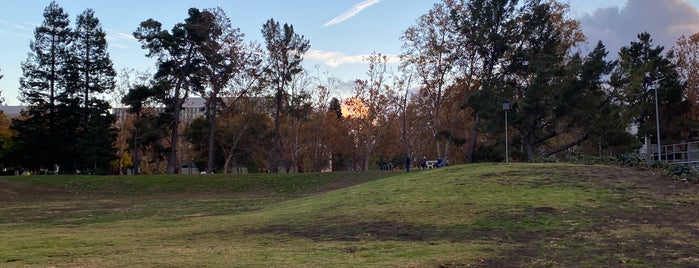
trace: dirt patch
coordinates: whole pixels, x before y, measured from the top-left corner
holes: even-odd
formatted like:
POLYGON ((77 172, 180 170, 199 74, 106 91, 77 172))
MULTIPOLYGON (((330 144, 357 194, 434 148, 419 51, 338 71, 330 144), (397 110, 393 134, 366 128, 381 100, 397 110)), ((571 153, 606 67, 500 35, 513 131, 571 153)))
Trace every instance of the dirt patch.
MULTIPOLYGON (((677 181, 652 171, 612 166, 581 166, 567 167, 563 166, 555 170, 539 169, 524 170, 498 176, 487 176, 483 179, 498 180, 503 184, 527 185, 533 187, 539 187, 551 185, 567 185, 586 188, 588 187, 603 188, 619 198, 606 201, 598 208, 569 212, 566 216, 545 208, 535 208, 533 212, 548 213, 567 221, 584 222, 588 226, 568 227, 542 235, 538 232, 523 232, 509 239, 518 242, 517 247, 495 259, 488 260, 477 267, 506 267, 515 264, 530 266, 557 267, 589 267, 602 265, 607 266, 654 267, 664 266, 681 267, 699 267, 699 263, 695 256, 699 238, 699 205, 696 201, 699 194, 699 185, 682 181, 677 181), (525 182, 511 178, 519 176, 536 176, 539 171, 545 177, 556 174, 555 178, 525 182)), ((495 237, 504 237, 496 228, 489 232, 495 237)))
POLYGON ((12 201, 28 199, 33 199, 41 197, 49 197, 67 195, 68 193, 67 191, 60 189, 51 188, 23 183, 5 180, 0 180, 0 202, 7 201, 12 201))

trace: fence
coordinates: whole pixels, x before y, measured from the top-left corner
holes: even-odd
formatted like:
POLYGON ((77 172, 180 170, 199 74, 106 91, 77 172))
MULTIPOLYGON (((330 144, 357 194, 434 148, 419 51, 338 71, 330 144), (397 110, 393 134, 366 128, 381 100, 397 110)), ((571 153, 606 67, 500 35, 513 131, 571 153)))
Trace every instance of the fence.
POLYGON ((695 168, 699 168, 699 141, 694 142, 690 142, 665 145, 661 145, 659 153, 657 147, 646 142, 646 146, 640 150, 641 157, 647 161, 660 161, 672 164, 686 164, 695 168))

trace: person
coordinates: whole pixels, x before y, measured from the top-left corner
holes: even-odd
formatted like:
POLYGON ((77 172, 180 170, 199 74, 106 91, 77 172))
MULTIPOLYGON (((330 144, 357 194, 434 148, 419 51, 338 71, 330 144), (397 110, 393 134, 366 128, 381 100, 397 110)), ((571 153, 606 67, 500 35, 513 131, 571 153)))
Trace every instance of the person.
POLYGON ((421 161, 421 164, 420 165, 421 169, 426 169, 427 167, 427 160, 425 156, 424 155, 421 161))
POLYGON ((406 172, 409 172, 410 170, 411 160, 409 156, 407 156, 405 161, 406 172))
POLYGON ((441 157, 438 157, 438 159, 436 165, 438 167, 442 167, 443 165, 443 161, 441 157))

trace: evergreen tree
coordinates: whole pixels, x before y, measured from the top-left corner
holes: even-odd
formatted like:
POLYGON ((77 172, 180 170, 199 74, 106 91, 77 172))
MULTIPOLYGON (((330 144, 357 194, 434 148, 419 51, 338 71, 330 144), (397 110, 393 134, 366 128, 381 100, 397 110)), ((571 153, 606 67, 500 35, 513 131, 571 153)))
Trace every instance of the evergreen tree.
POLYGON ((149 50, 147 56, 157 58, 158 71, 154 77, 163 85, 170 85, 162 87, 160 97, 166 106, 166 112, 171 113, 171 126, 170 144, 167 168, 167 173, 174 174, 178 172, 180 166, 177 149, 180 137, 179 129, 180 121, 180 115, 184 101, 188 98, 190 93, 197 91, 201 92, 205 82, 202 73, 204 69, 203 64, 205 60, 199 52, 212 36, 214 30, 214 17, 208 12, 191 7, 188 12, 189 17, 184 22, 176 24, 171 31, 163 30, 160 22, 150 19, 143 21, 134 33, 134 37, 142 43, 142 48, 149 50))
POLYGON ((96 102, 102 102, 98 95, 104 93, 109 93, 114 89, 116 73, 113 67, 113 64, 107 51, 107 46, 106 35, 102 28, 99 20, 95 15, 93 9, 87 9, 77 17, 75 31, 75 39, 72 46, 73 58, 73 70, 75 73, 75 84, 73 88, 82 99, 82 107, 89 110, 94 105, 100 105, 96 102))
POLYGON ((98 95, 113 90, 115 73, 106 50, 107 46, 105 35, 93 11, 88 9, 77 18, 77 28, 73 31, 69 26, 68 16, 55 2, 51 2, 44 12, 44 23, 35 29, 35 38, 30 44, 30 52, 27 59, 22 65, 23 75, 20 80, 20 94, 22 101, 30 107, 22 112, 25 119, 14 121, 13 128, 19 133, 17 145, 22 158, 19 162, 29 169, 52 168, 57 164, 61 170, 94 169, 106 170, 114 154, 113 145, 115 137, 112 125, 115 118, 109 112, 110 108, 107 102, 98 95))
POLYGON ((80 111, 78 131, 77 136, 79 141, 75 148, 81 153, 77 154, 78 165, 87 168, 98 170, 106 170, 109 164, 114 158, 115 154, 113 144, 116 138, 116 133, 113 125, 115 118, 110 112, 110 104, 99 94, 108 93, 114 90, 116 73, 107 50, 106 34, 102 29, 99 19, 95 17, 93 9, 87 9, 77 17, 72 47, 70 80, 71 101, 72 109, 80 111))
POLYGON ((75 144, 74 133, 64 131, 70 126, 64 125, 57 121, 60 118, 57 113, 58 96, 66 91, 66 79, 69 68, 69 49, 72 39, 72 33, 68 16, 53 0, 45 9, 43 14, 44 22, 34 30, 34 39, 30 43, 30 51, 26 61, 22 63, 23 74, 20 80, 20 99, 29 108, 21 113, 25 120, 17 120, 13 122, 12 128, 18 132, 17 147, 21 152, 20 164, 29 169, 47 168, 66 163, 71 159, 63 154, 62 145, 75 144))
POLYGON ((282 29, 279 22, 270 19, 263 25, 262 32, 265 42, 267 50, 267 67, 265 71, 266 80, 269 82, 274 92, 275 105, 274 114, 274 135, 272 151, 270 155, 269 168, 270 172, 276 173, 280 164, 281 154, 281 138, 280 131, 281 115, 284 101, 287 96, 287 87, 294 77, 303 70, 301 64, 303 57, 310 47, 309 41, 302 36, 294 32, 293 25, 284 24, 282 29))
POLYGON ((696 123, 689 120, 691 113, 691 103, 684 98, 685 85, 681 82, 677 66, 673 61, 675 54, 671 51, 665 54, 663 46, 653 46, 650 34, 645 32, 638 34, 638 40, 631 42, 629 46, 622 47, 619 53, 619 61, 612 75, 612 85, 620 94, 620 102, 626 105, 625 119, 630 123, 635 123, 638 127, 637 137, 641 139, 645 137, 651 137, 653 142, 657 141, 655 107, 656 101, 659 110, 660 118, 659 122, 661 131, 660 138, 662 143, 675 142, 692 139, 696 123))

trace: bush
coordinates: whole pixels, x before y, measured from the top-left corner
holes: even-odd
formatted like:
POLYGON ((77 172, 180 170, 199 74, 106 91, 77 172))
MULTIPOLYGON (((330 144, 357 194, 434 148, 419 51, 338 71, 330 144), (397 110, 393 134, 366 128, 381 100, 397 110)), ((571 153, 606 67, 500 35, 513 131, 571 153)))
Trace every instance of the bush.
POLYGON ((616 160, 616 163, 620 165, 632 167, 642 168, 646 168, 650 167, 649 163, 642 159, 639 154, 633 153, 626 153, 628 154, 623 154, 618 156, 616 160))
POLYGON ((574 156, 570 156, 566 157, 565 161, 571 163, 589 165, 603 164, 606 165, 616 164, 617 163, 617 159, 612 157, 598 157, 583 155, 572 155, 574 156))
POLYGON ((664 174, 672 176, 681 180, 686 180, 692 182, 699 182, 699 171, 695 168, 694 168, 687 164, 682 164, 680 165, 672 165, 664 169, 664 174))

